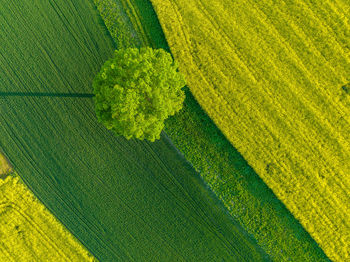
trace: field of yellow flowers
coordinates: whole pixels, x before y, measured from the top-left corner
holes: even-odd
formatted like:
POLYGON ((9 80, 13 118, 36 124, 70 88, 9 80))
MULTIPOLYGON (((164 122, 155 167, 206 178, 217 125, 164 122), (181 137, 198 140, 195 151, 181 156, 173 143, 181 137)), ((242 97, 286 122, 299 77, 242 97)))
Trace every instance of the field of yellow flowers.
POLYGON ((201 105, 229 140, 317 242, 329 258, 335 261, 346 261, 350 259, 350 133, 350 97, 348 85, 350 81, 350 28, 349 21, 350 3, 344 0, 334 1, 245 1, 215 0, 208 1, 196 0, 151 0, 154 6, 172 52, 187 80, 190 90, 201 105))
POLYGON ((19 180, 17 177, 9 176, 4 179, 0 179, 0 261, 95 261, 88 253, 76 240, 31 193, 19 180))

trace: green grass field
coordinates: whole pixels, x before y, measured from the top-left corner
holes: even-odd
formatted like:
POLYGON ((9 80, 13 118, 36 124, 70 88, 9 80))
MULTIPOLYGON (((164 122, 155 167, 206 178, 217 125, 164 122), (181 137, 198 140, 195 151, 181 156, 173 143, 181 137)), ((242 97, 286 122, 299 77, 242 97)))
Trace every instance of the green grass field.
POLYGON ((350 79, 350 47, 349 1, 314 1, 310 0, 290 1, 241 1, 219 0, 206 1, 166 0, 151 0, 154 6, 172 52, 187 80, 192 94, 227 138, 239 151, 251 166, 317 242, 329 258, 335 261, 350 261, 350 191, 350 98, 348 90, 350 79))
POLYGON ((154 143, 131 141, 116 137, 97 122, 92 99, 83 95, 92 92, 91 82, 101 65, 113 53, 114 45, 108 33, 102 25, 93 3, 89 1, 79 1, 69 2, 61 0, 46 2, 15 2, 7 0, 2 4, 0 39, 3 39, 0 63, 0 146, 25 182, 34 193, 63 224, 81 241, 94 256, 102 261, 261 261, 268 260, 267 256, 236 222, 230 217, 211 192, 206 187, 200 177, 178 152, 163 133, 161 140, 154 143))
MULTIPOLYGON (((180 113, 167 120, 165 130, 177 147, 200 173, 204 179, 229 210, 231 215, 235 218, 256 238, 258 242, 275 261, 328 261, 328 259, 316 243, 247 163, 235 148, 231 145, 201 108, 187 88, 186 89, 186 99, 184 107, 180 113)), ((127 28, 128 34, 123 35, 124 44, 128 42, 130 46, 143 45, 169 50, 168 46, 155 13, 149 1, 133 0, 128 1, 116 0, 97 0, 96 3, 109 30, 120 27, 119 22, 115 17, 124 14, 123 26, 127 28), (118 14, 112 12, 116 6, 120 8, 118 14), (137 24, 142 24, 144 29, 138 30, 137 24), (128 16, 136 16, 128 20, 128 16), (135 39, 135 32, 139 37, 135 39), (139 19, 138 23, 134 22, 139 19)), ((119 38, 113 37, 117 43, 119 38)))
POLYGON ((21 182, 16 174, 12 174, 3 180, 0 178, 0 261, 6 262, 51 261, 96 261, 56 219, 48 211, 32 194, 21 182))

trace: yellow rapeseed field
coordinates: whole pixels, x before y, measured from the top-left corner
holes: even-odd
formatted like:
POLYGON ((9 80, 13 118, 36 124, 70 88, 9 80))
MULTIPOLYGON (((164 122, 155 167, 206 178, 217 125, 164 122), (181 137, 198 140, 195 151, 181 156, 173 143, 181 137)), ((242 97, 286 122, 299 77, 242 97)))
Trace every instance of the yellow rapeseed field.
POLYGON ((244 0, 151 0, 154 6, 172 52, 187 80, 189 87, 197 100, 229 140, 242 154, 248 162, 294 215, 333 261, 350 261, 350 69, 350 2, 345 0, 326 0, 322 1, 304 0, 294 1, 244 0))
POLYGON ((18 179, 8 175, 5 179, 0 179, 0 262, 9 262, 14 261, 18 262, 35 261, 95 261, 88 253, 75 239, 49 212, 18 179))

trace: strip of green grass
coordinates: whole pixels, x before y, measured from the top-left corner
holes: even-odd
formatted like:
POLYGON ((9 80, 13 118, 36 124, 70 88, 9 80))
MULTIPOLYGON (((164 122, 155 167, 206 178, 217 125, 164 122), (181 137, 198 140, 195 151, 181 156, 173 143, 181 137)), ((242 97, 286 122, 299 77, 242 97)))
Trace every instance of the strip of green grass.
POLYGON ((11 96, 0 96, 0 145, 21 177, 33 192, 66 227, 83 243, 94 256, 102 261, 262 261, 268 258, 227 213, 214 196, 205 186, 200 177, 178 152, 163 133, 161 141, 153 143, 126 140, 120 137, 116 137, 97 122, 92 99, 84 96, 53 95, 66 93, 79 94, 91 93, 91 81, 105 60, 112 55, 114 46, 108 32, 102 26, 92 1, 66 1, 62 0, 35 2, 5 0, 1 5, 0 28, 1 49, 0 58, 0 93, 10 92, 11 96), (28 91, 28 97, 22 94, 28 91))
MULTIPOLYGON (((328 261, 328 259, 316 243, 247 163, 240 154, 226 139, 212 121, 201 108, 187 88, 186 89, 186 99, 183 110, 178 114, 167 120, 165 130, 177 147, 200 173, 205 181, 223 202, 233 216, 256 238, 258 242, 275 261, 328 261)), ((126 6, 125 12, 130 16, 139 15, 129 20, 127 26, 138 32, 140 41, 145 38, 151 41, 142 43, 142 45, 148 45, 159 48, 169 49, 155 13, 149 1, 137 0, 98 0, 99 4, 104 2, 107 11, 109 3, 126 6), (143 26, 142 30, 137 31, 138 26, 132 21, 138 19, 143 26), (137 10, 131 13, 128 9, 137 10), (141 35, 146 33, 146 37, 141 35)), ((101 14, 107 24, 117 22, 112 16, 108 17, 102 11, 101 14)), ((129 36, 130 42, 133 38, 129 36)))

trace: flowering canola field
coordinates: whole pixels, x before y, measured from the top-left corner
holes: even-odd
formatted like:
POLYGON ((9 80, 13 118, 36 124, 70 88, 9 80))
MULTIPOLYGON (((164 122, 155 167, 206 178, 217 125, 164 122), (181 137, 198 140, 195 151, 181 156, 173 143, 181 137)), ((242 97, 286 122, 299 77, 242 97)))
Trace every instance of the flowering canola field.
POLYGON ((280 1, 180 0, 151 0, 154 6, 172 52, 186 78, 192 93, 201 105, 228 139, 242 154, 264 181, 300 222, 330 258, 335 261, 348 261, 350 257, 350 167, 350 27, 349 22, 350 2, 344 0, 332 1, 280 1))
POLYGON ((0 179, 0 261, 91 261, 95 261, 81 245, 62 226, 48 211, 42 204, 38 202, 35 198, 25 186, 19 182, 18 178, 9 176, 5 179, 0 179))

